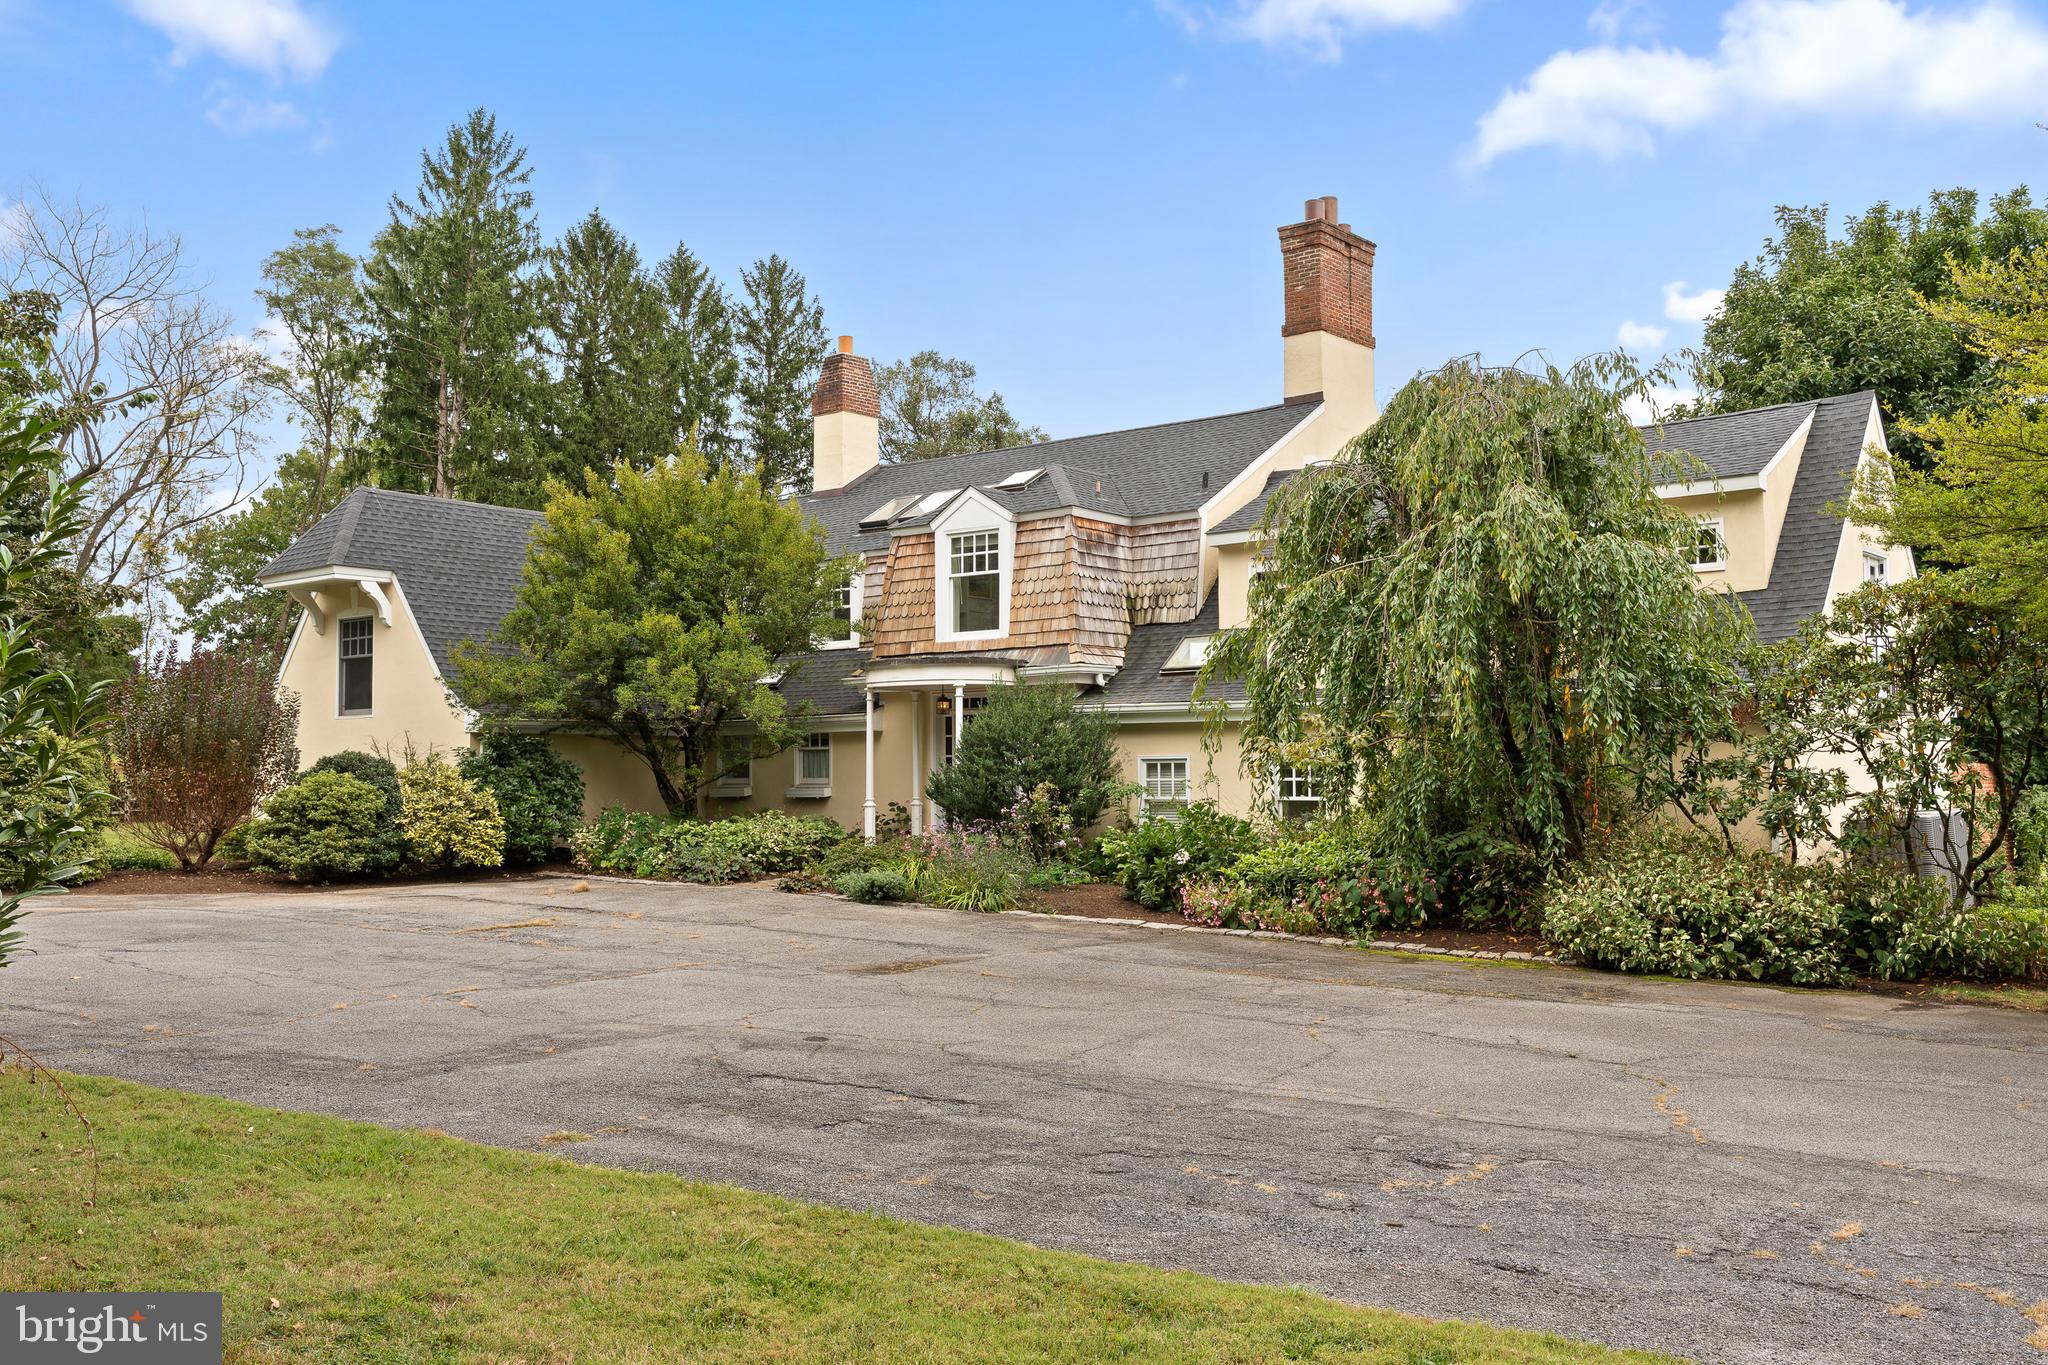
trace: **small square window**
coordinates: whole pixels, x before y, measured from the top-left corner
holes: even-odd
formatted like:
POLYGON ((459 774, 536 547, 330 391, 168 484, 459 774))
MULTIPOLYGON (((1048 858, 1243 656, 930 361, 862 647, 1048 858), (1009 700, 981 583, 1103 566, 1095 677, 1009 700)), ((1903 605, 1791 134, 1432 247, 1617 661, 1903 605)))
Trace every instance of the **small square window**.
POLYGON ((1697 570, 1720 569, 1726 566, 1726 546, 1723 520, 1719 518, 1703 520, 1698 524, 1691 552, 1691 565, 1697 570))
POLYGON ((1298 766, 1283 766, 1277 771, 1276 794, 1282 815, 1290 817, 1300 817, 1312 814, 1322 802, 1313 768, 1298 766))
POLYGON ((338 622, 339 668, 339 714, 346 716, 371 714, 373 699, 374 618, 366 616, 343 619, 338 622))
POLYGON ((1189 797, 1188 759, 1182 758, 1161 758, 1141 760, 1141 818, 1177 818, 1187 805, 1189 797))

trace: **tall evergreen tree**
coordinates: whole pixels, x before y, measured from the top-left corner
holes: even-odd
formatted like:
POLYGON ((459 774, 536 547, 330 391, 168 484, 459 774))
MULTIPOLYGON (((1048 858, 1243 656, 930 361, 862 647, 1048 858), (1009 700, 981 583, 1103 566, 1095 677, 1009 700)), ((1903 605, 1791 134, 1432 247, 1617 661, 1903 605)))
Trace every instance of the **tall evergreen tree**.
POLYGON ((662 343, 662 361, 676 444, 691 441, 713 469, 732 467, 740 460, 740 442, 733 423, 740 376, 732 306, 721 286, 685 246, 680 243, 659 268, 658 280, 666 313, 662 343))
POLYGON ((810 403, 826 346, 821 304, 809 292, 805 278, 780 256, 772 254, 743 273, 744 300, 738 311, 738 337, 742 368, 739 387, 743 426, 752 470, 770 490, 797 492, 809 489, 812 473, 812 422, 810 403))
POLYGON ((532 504, 540 498, 531 429, 540 380, 532 343, 535 327, 533 268, 540 254, 524 151, 481 107, 450 129, 440 150, 422 153, 421 185, 411 199, 393 196, 390 223, 377 238, 365 272, 380 341, 381 388, 372 427, 377 481, 385 486, 491 501, 532 504))
POLYGON ((624 463, 643 469, 673 453, 676 441, 664 367, 664 300, 660 289, 642 270, 639 252, 595 209, 548 252, 539 292, 543 327, 541 344, 552 366, 544 457, 545 472, 568 481, 580 480, 583 470, 624 463))

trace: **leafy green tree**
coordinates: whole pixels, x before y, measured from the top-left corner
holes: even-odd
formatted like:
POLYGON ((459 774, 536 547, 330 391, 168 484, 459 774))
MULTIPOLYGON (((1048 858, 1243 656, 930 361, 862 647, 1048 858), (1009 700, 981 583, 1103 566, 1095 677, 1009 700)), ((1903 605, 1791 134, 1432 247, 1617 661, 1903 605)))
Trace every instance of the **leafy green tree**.
POLYGON ((71 576, 71 558, 85 514, 85 479, 63 477, 64 457, 51 424, 28 414, 23 400, 17 395, 0 402, 0 507, 37 506, 40 518, 0 553, 0 967, 23 942, 17 926, 28 898, 60 892, 83 874, 92 855, 89 811, 105 801, 95 734, 101 707, 100 686, 82 682, 49 660, 37 643, 33 612, 40 580, 71 576))
POLYGON ((741 457, 740 441, 734 427, 734 411, 739 389, 740 367, 732 305, 720 285, 684 245, 679 244, 656 272, 666 312, 660 353, 665 385, 671 403, 670 448, 685 441, 693 443, 714 469, 734 467, 741 457))
POLYGON ((255 581, 257 573, 338 502, 347 490, 343 480, 323 475, 317 453, 303 449, 284 458, 272 482, 243 508, 200 526, 181 540, 183 567, 168 585, 183 612, 183 625, 200 645, 243 651, 262 651, 278 658, 286 646, 299 611, 284 592, 261 588, 255 581))
POLYGON ((375 240, 365 269, 367 294, 375 324, 380 388, 370 429, 377 481, 381 486, 529 506, 539 497, 532 430, 542 382, 533 347, 536 321, 534 271, 540 255, 524 150, 481 108, 450 129, 440 150, 422 154, 421 185, 411 198, 392 197, 390 222, 375 240))
POLYGON ((1913 425, 1970 401, 1984 381, 1984 365, 1943 321, 1920 306, 1920 298, 1943 299, 1951 293, 1950 260, 1970 268, 2048 243, 2048 213, 2023 186, 1992 199, 1988 215, 1980 217, 1977 192, 1958 189, 1932 194, 1926 209, 1896 210, 1883 201, 1847 221, 1839 239, 1830 235, 1827 206, 1777 209, 1778 232, 1755 261, 1738 268, 1719 311, 1707 322, 1702 347, 1691 359, 1702 397, 1696 411, 1724 412, 1870 389, 1880 396, 1888 443, 1912 465, 1924 463, 1924 451, 1913 425))
POLYGON ((826 346, 821 304, 810 294, 804 277, 778 255, 771 255, 742 273, 744 299, 738 310, 736 335, 742 364, 738 389, 743 429, 753 472, 767 488, 785 493, 805 491, 810 487, 813 437, 810 404, 826 346))
POLYGON ((674 450, 672 401, 665 387, 664 342, 665 302, 660 288, 644 274, 637 249, 595 210, 548 251, 538 288, 542 321, 542 348, 552 366, 545 468, 554 477, 578 480, 584 470, 624 462, 644 467, 674 450))
POLYGON ((1489 369, 1467 358, 1410 382, 1329 470, 1296 481, 1275 517, 1269 568, 1253 580, 1250 624, 1223 640, 1202 673, 1205 697, 1219 678, 1243 678, 1245 769, 1265 773, 1306 740, 1316 744, 1323 789, 1340 804, 1358 790, 1374 803, 1392 841, 1433 864, 1453 844, 1482 852, 1518 849, 1549 863, 1577 857, 1623 799, 1658 800, 1673 750, 1728 727, 1733 649, 1749 630, 1737 607, 1697 589, 1684 552, 1698 526, 1655 497, 1659 473, 1621 406, 1642 383, 1622 358, 1601 357, 1564 370, 1489 369))
POLYGON ((1042 429, 1022 425, 1011 415, 1001 393, 979 394, 974 389, 975 367, 966 361, 946 358, 930 349, 883 367, 875 374, 881 407, 880 436, 881 460, 890 464, 1035 443, 1048 439, 1042 429))
POLYGON ((779 660, 805 651, 830 628, 837 590, 853 569, 850 560, 826 558, 822 529, 746 476, 708 470, 701 456, 689 447, 644 472, 625 465, 587 472, 581 489, 551 481, 514 607, 488 643, 457 646, 456 693, 481 714, 606 734, 647 764, 670 813, 691 813, 701 787, 720 776, 719 735, 727 726, 751 726, 755 755, 772 753, 793 743, 801 729, 781 696, 765 681, 779 660))
POLYGON ((311 476, 299 529, 307 528, 340 497, 332 485, 352 486, 363 479, 361 442, 369 395, 364 382, 372 356, 369 307, 363 293, 360 262, 339 246, 339 229, 331 225, 295 230, 293 244, 272 253, 263 266, 264 287, 256 292, 289 348, 289 357, 278 370, 279 389, 304 433, 300 449, 309 457, 311 476))
POLYGON ((991 688, 984 706, 964 728, 952 762, 937 769, 927 783, 927 793, 955 820, 989 822, 1003 820, 1042 784, 1049 786, 1051 799, 1066 810, 1074 826, 1087 826, 1101 814, 1117 782, 1116 722, 1101 711, 1079 707, 1073 689, 1051 684, 991 688))
POLYGON ((141 669, 117 690, 112 701, 111 744, 119 760, 123 801, 129 820, 140 827, 146 839, 173 855, 183 871, 208 864, 224 835, 251 815, 259 801, 288 782, 297 768, 298 698, 276 688, 273 662, 266 653, 249 656, 202 651, 183 661, 167 654, 141 669))
POLYGON ((1858 517, 1939 562, 1971 568, 1975 592, 2020 614, 2030 631, 2048 631, 2048 420, 2048 248, 2038 247, 2002 260, 1956 266, 1947 297, 1925 303, 1928 320, 1949 330, 1983 367, 1983 382, 1970 400, 1912 425, 1911 432, 1932 451, 1932 464, 1924 471, 1897 457, 1865 478, 1853 503, 1858 517))

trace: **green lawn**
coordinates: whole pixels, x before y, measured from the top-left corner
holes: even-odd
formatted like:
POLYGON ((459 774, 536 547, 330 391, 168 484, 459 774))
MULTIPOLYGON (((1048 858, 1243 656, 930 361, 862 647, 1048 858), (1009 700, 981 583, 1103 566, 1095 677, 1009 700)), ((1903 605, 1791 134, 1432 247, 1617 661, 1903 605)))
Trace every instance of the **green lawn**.
POLYGON ((0 1085, 0 1284, 14 1290, 224 1289, 229 1361, 1098 1360, 1573 1361, 1647 1359, 1533 1334, 1345 1306, 1301 1292, 1238 1286, 651 1174, 584 1166, 569 1161, 91 1077, 65 1078, 98 1129, 101 1164, 98 1207, 86 1208, 81 1130, 47 1089, 10 1070, 0 1085))

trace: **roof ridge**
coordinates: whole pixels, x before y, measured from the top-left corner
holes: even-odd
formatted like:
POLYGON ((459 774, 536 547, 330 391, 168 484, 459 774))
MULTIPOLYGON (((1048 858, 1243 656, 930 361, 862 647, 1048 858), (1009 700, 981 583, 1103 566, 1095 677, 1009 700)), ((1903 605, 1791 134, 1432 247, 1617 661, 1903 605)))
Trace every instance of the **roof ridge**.
POLYGON ((1638 430, 1648 430, 1656 428, 1686 425, 1694 423, 1722 420, 1791 408, 1814 407, 1825 402, 1834 402, 1841 398, 1856 396, 1849 394, 1785 402, 1723 412, 1704 414, 1698 416, 1636 424, 1638 430))
POLYGON ((358 493, 367 494, 370 490, 366 487, 361 486, 351 491, 334 510, 340 514, 330 558, 331 564, 348 564, 348 552, 351 547, 353 536, 360 521, 362 508, 369 500, 367 496, 357 497, 358 493))
POLYGON ((538 518, 544 515, 540 510, 510 506, 467 499, 388 488, 365 484, 351 490, 350 496, 359 493, 378 496, 414 500, 443 505, 482 508, 499 512, 517 513, 538 518))
POLYGON ((1197 417, 1143 424, 1032 443, 969 451, 922 460, 877 465, 865 471, 858 478, 832 493, 842 493, 856 487, 883 469, 903 468, 912 465, 924 467, 939 466, 950 460, 1042 449, 1046 447, 1211 421, 1296 407, 1301 408, 1304 420, 1318 405, 1281 402, 1197 417))

